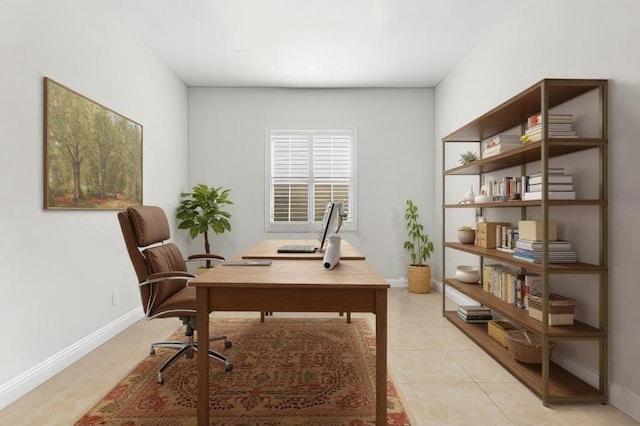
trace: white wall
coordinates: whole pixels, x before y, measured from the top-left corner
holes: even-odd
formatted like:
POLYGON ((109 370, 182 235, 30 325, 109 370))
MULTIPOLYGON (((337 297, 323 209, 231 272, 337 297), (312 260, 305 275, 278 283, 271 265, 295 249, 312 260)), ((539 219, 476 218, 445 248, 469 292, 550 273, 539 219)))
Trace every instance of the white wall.
MULTIPOLYGON (((436 88, 436 140, 544 77, 591 78, 610 78, 609 109, 609 202, 610 210, 609 281, 610 285, 609 320, 610 331, 609 363, 611 403, 640 420, 640 370, 636 367, 640 356, 640 340, 637 325, 640 320, 640 312, 637 308, 640 292, 635 271, 640 230, 637 225, 640 203, 637 183, 640 177, 637 160, 640 156, 638 140, 640 116, 640 58, 635 41, 640 39, 640 30, 636 21, 640 13, 640 3, 634 0, 617 0, 607 3, 596 0, 540 0, 533 6, 529 3, 519 4, 436 88)), ((567 160, 567 166, 587 175, 580 158, 567 160)), ((594 370, 594 362, 584 364, 587 370, 594 370)), ((586 304, 596 304, 591 300, 582 300, 586 304)), ((592 309, 584 315, 594 316, 592 309)), ((437 153, 442 150, 437 143, 437 153)), ((587 292, 594 292, 586 285, 587 292)))
MULTIPOLYGON (((410 197, 420 206, 425 225, 430 233, 432 224, 434 159, 433 154, 433 89, 353 89, 347 90, 190 88, 189 93, 189 179, 192 184, 200 183, 231 188, 232 232, 217 237, 213 244, 216 252, 227 255, 237 254, 266 238, 286 238, 281 234, 266 234, 264 230, 265 127, 315 129, 358 128, 358 229, 356 234, 344 233, 344 238, 365 254, 386 279, 399 279, 405 277, 408 258, 402 246, 406 236, 404 218, 405 200, 410 197)), ((201 250, 202 241, 197 240, 194 247, 201 250)), ((302 235, 312 239, 314 235, 302 235)))
MULTIPOLYGON (((187 174, 187 88, 140 40, 130 36, 109 13, 96 3, 77 0, 38 1, 34 0, 2 0, 0 8, 0 145, 2 152, 0 156, 0 270, 3 302, 0 310, 2 361, 0 365, 0 408, 52 372, 80 355, 83 349, 73 348, 82 340, 111 325, 123 326, 139 317, 139 296, 133 269, 128 258, 114 211, 44 211, 42 206, 43 192, 43 77, 47 76, 143 125, 144 139, 143 193, 145 203, 158 204, 170 210, 176 209, 179 191, 186 189, 187 174), (119 289, 121 303, 111 306, 112 289, 119 289)), ((84 346, 100 343, 100 336, 96 338, 84 346)))

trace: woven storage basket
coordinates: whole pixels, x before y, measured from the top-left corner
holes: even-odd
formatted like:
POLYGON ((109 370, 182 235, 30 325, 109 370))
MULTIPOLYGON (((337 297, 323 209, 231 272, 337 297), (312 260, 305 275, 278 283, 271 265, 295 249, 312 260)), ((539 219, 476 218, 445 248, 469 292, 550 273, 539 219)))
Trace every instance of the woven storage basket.
MULTIPOLYGON (((532 364, 540 364, 542 361, 542 342, 540 337, 522 330, 512 330, 506 332, 507 343, 507 347, 510 353, 515 360, 520 362, 532 364)), ((553 343, 549 341, 549 352, 550 356, 553 348, 553 343)))
POLYGON ((515 328, 512 323, 506 321, 496 320, 492 320, 487 323, 488 331, 489 336, 490 336, 502 345, 502 346, 507 347, 506 332, 510 330, 514 330, 515 328))

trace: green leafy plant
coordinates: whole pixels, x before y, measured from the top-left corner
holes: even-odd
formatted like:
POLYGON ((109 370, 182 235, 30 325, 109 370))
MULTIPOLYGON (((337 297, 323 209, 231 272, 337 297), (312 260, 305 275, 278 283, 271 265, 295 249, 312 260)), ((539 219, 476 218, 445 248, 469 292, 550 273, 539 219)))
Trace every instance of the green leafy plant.
POLYGON ((460 157, 459 161, 461 164, 465 164, 478 160, 478 158, 477 154, 470 151, 468 151, 460 155, 460 157))
MULTIPOLYGON (((234 203, 228 199, 229 189, 210 187, 204 184, 198 184, 193 187, 191 192, 185 192, 181 193, 181 201, 176 213, 176 217, 181 220, 178 226, 179 229, 187 229, 192 239, 194 239, 199 235, 203 233, 205 253, 211 254, 208 232, 211 230, 217 235, 231 230, 231 225, 229 220, 232 215, 222 209, 227 205, 234 203)), ((211 267, 210 261, 207 261, 207 268, 211 267)))
POLYGON ((407 200, 406 204, 405 219, 409 240, 404 242, 404 248, 410 253, 412 265, 422 266, 431 255, 434 249, 434 245, 429 236, 424 230, 424 226, 419 221, 418 207, 414 204, 412 200, 407 200))
POLYGON ((462 226, 457 229, 460 231, 469 231, 474 229, 468 226, 462 226))

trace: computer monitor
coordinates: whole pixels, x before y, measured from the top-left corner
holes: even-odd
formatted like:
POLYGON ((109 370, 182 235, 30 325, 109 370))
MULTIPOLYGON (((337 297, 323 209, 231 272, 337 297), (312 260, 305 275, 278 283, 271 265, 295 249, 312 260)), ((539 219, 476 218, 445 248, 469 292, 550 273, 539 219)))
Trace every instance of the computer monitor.
POLYGON ((324 250, 324 246, 328 236, 335 233, 338 233, 343 223, 343 203, 339 202, 329 202, 326 208, 320 232, 318 236, 318 240, 319 244, 318 248, 319 252, 324 250))

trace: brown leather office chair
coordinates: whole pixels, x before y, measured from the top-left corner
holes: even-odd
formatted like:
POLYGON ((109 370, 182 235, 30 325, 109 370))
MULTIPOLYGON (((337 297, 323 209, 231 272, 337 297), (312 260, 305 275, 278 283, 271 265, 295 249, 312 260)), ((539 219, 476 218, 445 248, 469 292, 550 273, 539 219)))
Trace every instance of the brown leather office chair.
MULTIPOLYGON (((193 287, 187 286, 188 280, 196 276, 187 272, 186 262, 177 246, 169 242, 170 232, 167 217, 161 208, 153 206, 134 206, 118 213, 118 218, 128 252, 138 278, 143 308, 147 319, 173 317, 178 317, 186 327, 184 342, 158 342, 151 345, 150 353, 155 355, 155 349, 161 347, 179 350, 160 367, 157 377, 158 383, 163 384, 163 371, 182 356, 193 357, 198 348, 198 343, 194 341, 194 331, 196 327, 196 293, 193 287)), ((230 371, 234 368, 225 356, 208 348, 207 344, 208 355, 224 363, 226 371, 230 371)), ((186 260, 206 259, 220 261, 224 261, 224 257, 211 254, 192 255, 186 260)), ((224 347, 229 348, 233 344, 224 336, 209 337, 209 341, 224 340, 224 347)))

